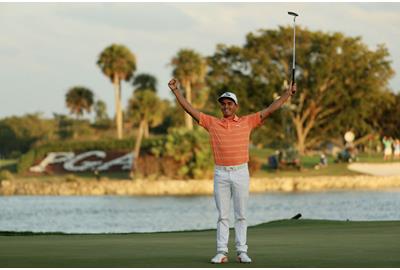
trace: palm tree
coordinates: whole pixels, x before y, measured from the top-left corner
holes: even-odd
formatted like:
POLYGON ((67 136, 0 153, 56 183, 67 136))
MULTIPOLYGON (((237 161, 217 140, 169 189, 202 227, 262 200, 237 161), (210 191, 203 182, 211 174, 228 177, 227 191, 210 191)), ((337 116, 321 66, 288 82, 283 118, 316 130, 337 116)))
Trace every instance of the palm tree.
POLYGON ((123 123, 121 105, 120 106, 121 94, 121 80, 129 81, 133 75, 133 74, 136 69, 136 59, 133 53, 125 46, 116 44, 113 44, 103 50, 100 55, 98 59, 97 64, 105 75, 110 79, 114 86, 115 94, 116 119, 117 133, 118 139, 121 139, 123 137, 122 128, 123 123))
MULTIPOLYGON (((153 92, 157 92, 157 80, 154 76, 150 74, 143 73, 136 76, 133 82, 133 86, 135 86, 134 91, 135 92, 144 91, 148 90, 153 92)), ((144 138, 148 138, 149 136, 149 126, 147 121, 144 128, 144 135, 143 133, 144 138)))
POLYGON ((77 118, 78 118, 83 115, 84 111, 85 111, 90 114, 94 100, 93 96, 93 92, 87 88, 79 86, 77 86, 69 89, 65 97, 66 99, 66 105, 69 109, 71 114, 76 114, 77 118))
POLYGON ((94 105, 95 117, 95 122, 98 123, 103 122, 109 119, 108 115, 107 114, 107 107, 105 102, 101 100, 97 100, 94 105))
POLYGON ((136 76, 135 77, 133 83, 134 88, 135 86, 135 90, 133 91, 150 90, 154 92, 157 92, 157 88, 156 90, 157 84, 157 80, 154 76, 150 74, 143 73, 136 76))
MULTIPOLYGON (((163 101, 158 97, 156 93, 151 90, 147 89, 148 90, 135 91, 132 98, 129 100, 128 109, 128 114, 134 122, 139 122, 139 126, 136 140, 135 145, 134 153, 134 158, 136 161, 139 157, 142 140, 146 126, 156 126, 162 122, 163 116, 167 103, 163 101)), ((136 162, 132 162, 132 175, 135 170, 135 166, 136 162)))
MULTIPOLYGON (((171 65, 173 66, 173 76, 177 78, 181 82, 183 87, 185 91, 185 96, 189 103, 192 103, 192 88, 194 84, 202 83, 204 81, 206 70, 206 62, 202 56, 193 50, 189 49, 181 49, 177 54, 171 61, 171 65)), ((186 126, 189 130, 193 130, 193 122, 191 116, 185 112, 185 120, 186 126)))

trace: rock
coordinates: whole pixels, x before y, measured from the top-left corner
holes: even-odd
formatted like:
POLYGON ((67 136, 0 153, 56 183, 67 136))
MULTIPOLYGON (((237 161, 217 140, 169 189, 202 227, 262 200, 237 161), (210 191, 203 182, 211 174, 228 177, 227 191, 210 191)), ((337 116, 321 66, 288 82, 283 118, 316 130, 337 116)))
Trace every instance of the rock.
POLYGON ((0 181, 0 183, 2 188, 6 188, 11 186, 11 181, 9 180, 4 180, 0 181))

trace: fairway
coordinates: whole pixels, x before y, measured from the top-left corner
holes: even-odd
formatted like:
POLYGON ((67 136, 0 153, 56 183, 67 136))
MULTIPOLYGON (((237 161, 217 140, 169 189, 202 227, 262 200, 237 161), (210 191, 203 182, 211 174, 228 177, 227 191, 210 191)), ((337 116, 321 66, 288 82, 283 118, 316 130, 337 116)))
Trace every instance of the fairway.
POLYGON ((400 221, 388 221, 356 222, 312 220, 282 220, 249 227, 248 235, 249 253, 255 262, 245 265, 236 263, 233 242, 234 233, 231 229, 229 263, 223 265, 213 265, 208 262, 215 252, 215 230, 185 232, 153 233, 70 235, 62 234, 29 234, 0 232, 0 267, 400 267, 400 221))

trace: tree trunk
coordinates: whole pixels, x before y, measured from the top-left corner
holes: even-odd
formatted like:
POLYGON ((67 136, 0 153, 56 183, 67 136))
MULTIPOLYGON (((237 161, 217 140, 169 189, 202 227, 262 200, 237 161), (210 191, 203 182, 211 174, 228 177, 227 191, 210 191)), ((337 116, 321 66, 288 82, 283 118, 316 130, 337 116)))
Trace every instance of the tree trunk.
POLYGON ((368 141, 374 134, 375 133, 368 133, 368 134, 363 136, 363 137, 357 139, 353 141, 354 146, 356 146, 363 143, 368 141))
POLYGON ((145 124, 145 120, 141 120, 139 127, 137 136, 135 145, 134 156, 135 159, 139 158, 140 153, 140 149, 144 131, 145 124))
POLYGON ((123 138, 122 125, 123 121, 122 117, 122 113, 120 104, 121 100, 121 88, 120 81, 117 75, 114 75, 113 82, 115 93, 115 104, 116 116, 115 118, 117 130, 117 137, 118 139, 122 139, 123 138))
POLYGON ((146 123, 146 121, 145 120, 141 120, 139 126, 134 149, 132 162, 131 173, 131 178, 134 178, 135 173, 137 170, 137 162, 139 158, 140 154, 140 150, 143 136, 144 130, 146 123))
POLYGON ((304 134, 301 134, 297 139, 297 148, 300 155, 304 155, 306 150, 305 147, 305 138, 304 134))
POLYGON ((292 118, 296 131, 297 142, 296 143, 296 147, 300 155, 304 155, 305 153, 305 141, 306 137, 302 123, 300 119, 296 118, 294 119, 292 118))
POLYGON ((143 133, 144 132, 143 136, 145 137, 143 138, 147 138, 145 139, 149 138, 149 125, 147 121, 145 123, 144 129, 143 133))
POLYGON ((315 125, 318 115, 322 109, 316 103, 312 101, 308 108, 300 114, 296 115, 291 115, 292 120, 296 129, 297 139, 297 148, 300 154, 304 155, 306 151, 306 140, 309 133, 315 125))
MULTIPOLYGON (((189 103, 192 104, 191 93, 191 85, 190 81, 189 81, 185 83, 185 88, 186 98, 189 103)), ((185 112, 185 124, 188 130, 193 130, 193 121, 192 116, 185 112)))

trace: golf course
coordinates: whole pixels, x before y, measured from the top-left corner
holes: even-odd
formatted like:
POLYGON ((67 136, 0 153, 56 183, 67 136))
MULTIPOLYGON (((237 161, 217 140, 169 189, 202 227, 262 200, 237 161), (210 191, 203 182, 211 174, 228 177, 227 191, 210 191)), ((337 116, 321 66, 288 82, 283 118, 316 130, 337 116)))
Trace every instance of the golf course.
POLYGON ((400 267, 400 2, 333 2, 197 1, 81 2, 15 2, 0 2, 3 31, 0 44, 2 64, 0 127, 0 268, 232 268, 396 268, 400 267))
POLYGON ((208 262, 215 252, 215 230, 157 233, 107 234, 79 234, 11 232, 0 232, 0 267, 161 267, 345 267, 400 267, 400 221, 346 221, 306 220, 280 220, 249 227, 248 233, 249 253, 253 259, 253 264, 240 264, 235 261, 233 230, 230 235, 230 246, 229 263, 221 265, 214 265, 208 262))

